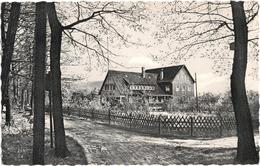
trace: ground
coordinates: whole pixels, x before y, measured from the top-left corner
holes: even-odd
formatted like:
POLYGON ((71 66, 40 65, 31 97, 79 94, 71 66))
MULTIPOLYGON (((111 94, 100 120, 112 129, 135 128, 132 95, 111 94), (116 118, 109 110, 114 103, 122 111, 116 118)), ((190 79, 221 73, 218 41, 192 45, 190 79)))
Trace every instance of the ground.
MULTIPOLYGON (((171 139, 155 137, 138 133, 122 130, 111 127, 107 125, 98 124, 97 122, 86 119, 79 119, 75 117, 65 117, 65 127, 67 132, 80 142, 86 152, 87 157, 89 164, 164 164, 232 164, 236 153, 236 137, 221 138, 212 140, 176 139, 171 139)), ((259 135, 256 139, 260 139, 259 135)))
MULTIPOLYGON (((2 154, 2 163, 8 165, 16 165, 27 164, 27 165, 32 163, 32 124, 27 122, 31 120, 27 118, 22 114, 13 114, 13 120, 10 127, 5 126, 2 122, 2 142, 1 146, 2 154)), ((50 130, 46 129, 45 136, 45 164, 60 165, 64 165, 87 164, 87 161, 85 157, 84 151, 82 148, 74 138, 67 136, 66 138, 67 146, 71 154, 64 159, 55 157, 54 153, 54 149, 50 148, 50 140, 49 131, 50 130)), ((1 121, 3 122, 4 117, 1 121)))

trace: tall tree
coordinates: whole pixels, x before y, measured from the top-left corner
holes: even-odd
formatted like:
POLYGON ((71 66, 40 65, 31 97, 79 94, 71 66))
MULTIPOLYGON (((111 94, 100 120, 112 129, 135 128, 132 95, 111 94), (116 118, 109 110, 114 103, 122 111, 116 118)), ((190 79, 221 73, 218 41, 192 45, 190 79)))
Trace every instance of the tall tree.
MULTIPOLYGON (((82 46, 93 52, 93 54, 105 59, 107 62, 108 58, 104 54, 104 50, 111 52, 104 45, 99 39, 98 36, 102 31, 106 32, 111 31, 115 34, 122 40, 125 42, 127 42, 123 36, 106 20, 105 15, 112 14, 124 20, 128 20, 130 22, 134 22, 136 28, 138 26, 132 18, 133 10, 137 6, 130 7, 129 10, 122 10, 122 5, 118 4, 118 9, 115 4, 108 2, 104 3, 98 2, 93 3, 89 2, 83 2, 81 3, 74 3, 77 7, 77 20, 72 22, 67 25, 63 26, 60 22, 57 15, 54 3, 48 3, 48 11, 49 21, 51 29, 51 48, 50 52, 51 60, 52 84, 52 95, 54 119, 55 146, 56 155, 62 157, 66 157, 67 150, 65 140, 65 136, 63 120, 62 111, 61 84, 60 59, 61 48, 62 40, 62 35, 64 32, 72 44, 82 46), (96 21, 102 27, 99 34, 92 34, 80 29, 76 28, 84 23, 89 22, 96 21), (72 37, 72 31, 76 31, 84 36, 86 43, 88 42, 86 38, 91 38, 91 43, 96 44, 95 48, 91 47, 89 44, 84 44, 80 42, 72 37), (82 12, 84 7, 85 12, 82 12), (66 29, 69 32, 65 32, 66 29), (88 4, 90 8, 87 7, 88 4)), ((89 28, 97 29, 92 24, 89 28)), ((115 62, 112 59, 111 62, 115 62)))
POLYGON ((5 32, 5 27, 4 29, 5 23, 3 17, 4 17, 5 7, 5 3, 2 4, 2 14, 1 12, 2 20, 1 28, 2 42, 2 47, 3 51, 2 60, 2 65, 1 63, 2 71, 1 75, 2 85, 1 89, 2 91, 2 100, 1 104, 6 106, 6 125, 10 125, 11 114, 10 105, 10 101, 8 92, 9 82, 9 77, 11 61, 13 54, 15 39, 19 18, 20 12, 20 8, 21 4, 16 2, 11 3, 10 15, 8 19, 8 25, 6 35, 5 32))
POLYGON ((45 118, 45 114, 44 110, 45 106, 45 88, 44 84, 45 80, 44 78, 45 73, 46 53, 46 2, 38 2, 40 3, 36 3, 36 7, 35 30, 35 40, 34 38, 35 43, 33 55, 34 56, 34 60, 33 87, 33 109, 34 113, 33 126, 33 159, 32 163, 35 164, 44 164, 44 138, 45 118))
POLYGON ((240 163, 246 164, 251 163, 258 163, 258 154, 256 150, 254 138, 254 134, 252 125, 252 121, 247 97, 246 92, 245 82, 245 78, 247 66, 248 39, 248 30, 245 12, 244 7, 244 2, 240 1, 240 2, 231 1, 232 13, 233 17, 235 40, 235 49, 234 53, 233 66, 231 78, 231 91, 233 107, 234 108, 237 125, 238 142, 237 149, 237 155, 236 160, 240 163))
POLYGON ((65 134, 63 118, 62 109, 62 103, 61 84, 61 80, 60 59, 61 46, 62 36, 62 27, 59 21, 58 20, 56 12, 54 3, 48 3, 47 6, 49 23, 51 28, 51 40, 50 55, 51 77, 52 83, 51 83, 53 114, 54 122, 55 144, 55 152, 56 156, 61 157, 65 157, 68 153, 69 152, 66 145, 65 134))
MULTIPOLYGON (((177 18, 172 21, 166 20, 162 28, 164 33, 155 35, 161 39, 164 37, 169 37, 168 39, 174 36, 176 40, 180 42, 179 45, 175 43, 176 47, 174 52, 169 53, 159 58, 169 60, 170 57, 173 61, 188 58, 196 54, 200 54, 203 56, 201 57, 208 56, 218 62, 223 66, 225 61, 232 63, 232 57, 229 57, 229 53, 223 50, 230 51, 228 46, 230 42, 235 40, 235 50, 233 60, 233 65, 231 77, 231 84, 232 101, 236 120, 238 141, 236 161, 240 163, 258 163, 258 155, 256 151, 252 126, 252 122, 246 93, 245 83, 248 55, 248 44, 250 41, 251 47, 258 49, 256 41, 259 38, 254 36, 258 29, 253 23, 258 13, 259 7, 257 2, 248 2, 245 10, 244 2, 240 1, 240 2, 231 1, 231 3, 227 2, 183 2, 177 1, 172 3, 170 7, 164 9, 166 10, 170 10, 168 19, 177 18), (247 26, 252 25, 249 31, 247 26), (249 37, 249 32, 251 33, 250 38, 249 37)), ((256 51, 249 54, 253 60, 257 59, 256 51)))
POLYGON ((17 101, 18 106, 22 106, 23 104, 23 100, 22 102, 24 92, 31 89, 31 80, 32 80, 31 76, 32 70, 31 71, 32 65, 32 60, 31 62, 33 51, 34 38, 35 16, 35 3, 30 3, 26 2, 28 3, 22 3, 21 5, 21 9, 20 20, 16 36, 15 46, 14 50, 14 54, 12 60, 12 69, 10 77, 13 82, 13 90, 11 87, 9 91, 13 91, 13 96, 9 96, 15 98, 17 101))

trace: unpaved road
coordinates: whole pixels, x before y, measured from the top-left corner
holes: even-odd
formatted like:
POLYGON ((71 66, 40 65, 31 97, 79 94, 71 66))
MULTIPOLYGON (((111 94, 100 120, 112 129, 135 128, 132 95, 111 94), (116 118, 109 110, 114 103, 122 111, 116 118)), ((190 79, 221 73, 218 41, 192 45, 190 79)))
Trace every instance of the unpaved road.
MULTIPOLYGON (((65 117, 65 125, 66 131, 81 143, 86 152, 89 164, 160 164, 164 165, 173 164, 232 164, 235 153, 235 149, 237 140, 236 137, 230 137, 211 140, 175 139, 159 138, 128 131, 118 129, 96 123, 94 121, 72 117, 65 117)), ((255 138, 259 140, 259 135, 255 138)))

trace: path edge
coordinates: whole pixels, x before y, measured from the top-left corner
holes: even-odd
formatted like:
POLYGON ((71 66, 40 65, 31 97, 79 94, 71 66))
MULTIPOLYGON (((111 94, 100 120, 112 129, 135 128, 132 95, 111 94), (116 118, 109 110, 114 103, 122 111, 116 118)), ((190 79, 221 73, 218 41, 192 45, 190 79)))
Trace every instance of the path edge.
POLYGON ((84 155, 86 159, 87 163, 87 165, 92 165, 94 164, 92 158, 88 149, 88 146, 84 143, 83 139, 80 138, 71 132, 67 131, 65 131, 65 135, 66 135, 74 139, 83 149, 84 155))

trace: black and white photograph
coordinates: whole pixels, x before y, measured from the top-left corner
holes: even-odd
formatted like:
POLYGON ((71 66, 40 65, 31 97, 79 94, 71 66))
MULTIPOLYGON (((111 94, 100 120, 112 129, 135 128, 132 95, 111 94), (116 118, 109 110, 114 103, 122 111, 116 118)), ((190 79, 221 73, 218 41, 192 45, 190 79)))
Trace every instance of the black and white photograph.
POLYGON ((242 165, 246 164, 259 165, 259 88, 259 2, 255 0, 242 1, 230 0, 169 0, 161 1, 139 0, 118 0, 114 1, 104 0, 72 1, 1 1, 1 159, 0 164, 7 165, 198 165, 242 165))

